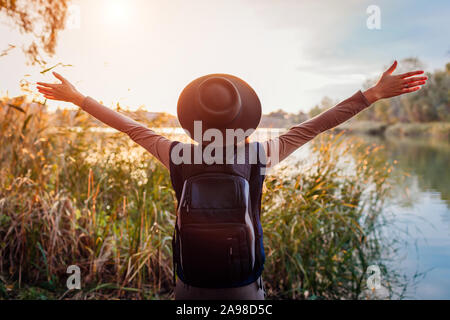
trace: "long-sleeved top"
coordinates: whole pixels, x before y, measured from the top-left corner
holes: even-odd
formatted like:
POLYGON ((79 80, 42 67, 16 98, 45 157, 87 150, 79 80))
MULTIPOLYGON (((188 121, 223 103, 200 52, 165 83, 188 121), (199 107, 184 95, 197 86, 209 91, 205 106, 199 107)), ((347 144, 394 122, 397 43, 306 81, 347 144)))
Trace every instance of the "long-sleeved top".
MULTIPOLYGON (((301 146, 315 137, 319 134, 344 122, 352 117, 370 105, 363 93, 359 90, 355 94, 331 108, 304 122, 290 128, 287 132, 276 137, 262 142, 267 159, 276 159, 278 163, 283 160, 301 146)), ((143 147, 160 161, 165 167, 170 168, 170 147, 173 141, 159 134, 140 123, 120 113, 106 107, 99 103, 91 97, 86 97, 83 102, 81 108, 102 122, 109 126, 127 134, 131 139, 143 147)), ((268 167, 277 164, 269 160, 267 164, 268 167)))

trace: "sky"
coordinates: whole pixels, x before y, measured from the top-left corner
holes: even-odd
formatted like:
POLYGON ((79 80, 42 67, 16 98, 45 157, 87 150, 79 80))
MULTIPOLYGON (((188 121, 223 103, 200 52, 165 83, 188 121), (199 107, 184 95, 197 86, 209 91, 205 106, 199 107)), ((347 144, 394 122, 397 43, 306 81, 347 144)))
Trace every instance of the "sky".
MULTIPOLYGON (((117 104, 132 109, 142 106, 149 111, 176 113, 177 99, 183 88, 196 77, 212 73, 228 73, 242 78, 254 88, 262 103, 264 114, 281 108, 289 112, 308 111, 326 95, 336 101, 345 99, 361 88, 366 79, 376 77, 395 59, 399 60, 409 57, 416 57, 423 61, 427 71, 444 68, 446 62, 450 62, 450 1, 423 1, 413 0, 379 1, 343 0, 339 1, 261 0, 229 0, 225 1, 181 0, 160 1, 145 0, 74 0, 75 12, 79 12, 79 24, 72 25, 60 33, 55 56, 49 59, 49 66, 59 63, 74 65, 55 69, 75 84, 80 91, 110 106, 117 104), (367 7, 375 4, 380 10, 380 29, 368 29, 367 24, 368 16, 367 7)), ((29 66, 19 47, 0 59, 0 94, 20 95, 19 82, 28 73, 31 81, 52 81, 50 74, 40 75, 41 68, 29 66)), ((22 35, 1 15, 0 32, 0 52, 10 44, 20 45, 28 39, 22 35)), ((69 107, 71 104, 51 102, 51 106, 69 107)))

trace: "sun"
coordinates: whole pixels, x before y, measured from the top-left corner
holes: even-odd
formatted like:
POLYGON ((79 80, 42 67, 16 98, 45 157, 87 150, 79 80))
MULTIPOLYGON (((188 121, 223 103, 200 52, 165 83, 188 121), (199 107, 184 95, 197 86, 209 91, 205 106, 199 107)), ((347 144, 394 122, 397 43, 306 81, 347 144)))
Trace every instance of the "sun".
POLYGON ((105 9, 105 17, 108 22, 116 23, 118 22, 122 23, 130 19, 130 13, 131 13, 129 1, 125 0, 107 0, 105 4, 106 8, 105 9))

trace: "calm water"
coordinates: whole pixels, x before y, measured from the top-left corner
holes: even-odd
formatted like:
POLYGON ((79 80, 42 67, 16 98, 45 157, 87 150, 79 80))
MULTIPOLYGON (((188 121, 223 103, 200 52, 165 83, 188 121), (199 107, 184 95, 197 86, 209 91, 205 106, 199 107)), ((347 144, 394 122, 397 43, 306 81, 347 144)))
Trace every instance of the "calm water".
MULTIPOLYGON (((431 141, 421 141, 410 139, 384 139, 365 136, 360 136, 368 144, 374 143, 384 146, 384 152, 388 161, 392 163, 396 162, 392 173, 393 177, 402 177, 392 188, 392 198, 384 205, 384 214, 393 216, 394 225, 388 226, 387 233, 394 233, 402 242, 400 252, 396 255, 393 267, 400 273, 406 275, 410 284, 406 294, 406 299, 450 299, 450 147, 450 143, 431 141)), ((294 158, 301 159, 307 158, 309 154, 309 148, 308 143, 294 153, 294 158)))
POLYGON ((368 143, 376 143, 383 146, 388 160, 392 162, 397 161, 392 174, 403 177, 392 189, 392 199, 387 202, 384 209, 385 213, 394 215, 395 225, 390 226, 405 242, 395 260, 395 266, 401 273, 406 274, 411 281, 411 285, 406 294, 407 298, 414 299, 450 299, 450 173, 449 169, 450 159, 450 143, 431 141, 421 141, 410 139, 384 139, 369 137, 361 137, 368 143), (421 277, 414 279, 414 274, 422 273, 421 277))
POLYGON ((416 271, 425 272, 424 277, 419 281, 414 290, 410 289, 407 296, 417 299, 450 299, 450 173, 449 169, 450 159, 450 144, 430 141, 420 141, 407 139, 385 140, 364 138, 385 146, 386 152, 390 161, 397 160, 396 169, 397 173, 401 171, 410 174, 393 189, 394 199, 387 204, 385 209, 387 213, 394 213, 397 226, 409 232, 405 235, 408 245, 403 251, 398 260, 398 267, 412 278, 416 271))

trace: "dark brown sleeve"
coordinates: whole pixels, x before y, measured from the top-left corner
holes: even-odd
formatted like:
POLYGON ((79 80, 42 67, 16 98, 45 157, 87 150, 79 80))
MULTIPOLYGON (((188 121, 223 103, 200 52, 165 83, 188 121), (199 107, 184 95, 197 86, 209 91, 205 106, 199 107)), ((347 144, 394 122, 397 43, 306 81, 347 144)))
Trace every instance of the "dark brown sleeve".
POLYGON ((319 134, 340 124, 351 118, 371 104, 360 90, 352 96, 333 107, 306 121, 289 129, 289 131, 273 139, 269 139, 263 143, 268 160, 268 166, 272 166, 283 160, 301 146, 315 137, 319 134))
POLYGON ((160 161, 167 168, 169 168, 169 151, 172 140, 169 139, 157 133, 138 122, 120 113, 106 107, 99 103, 91 97, 86 97, 83 102, 81 108, 102 122, 115 129, 125 133, 134 141, 143 147, 160 161))

